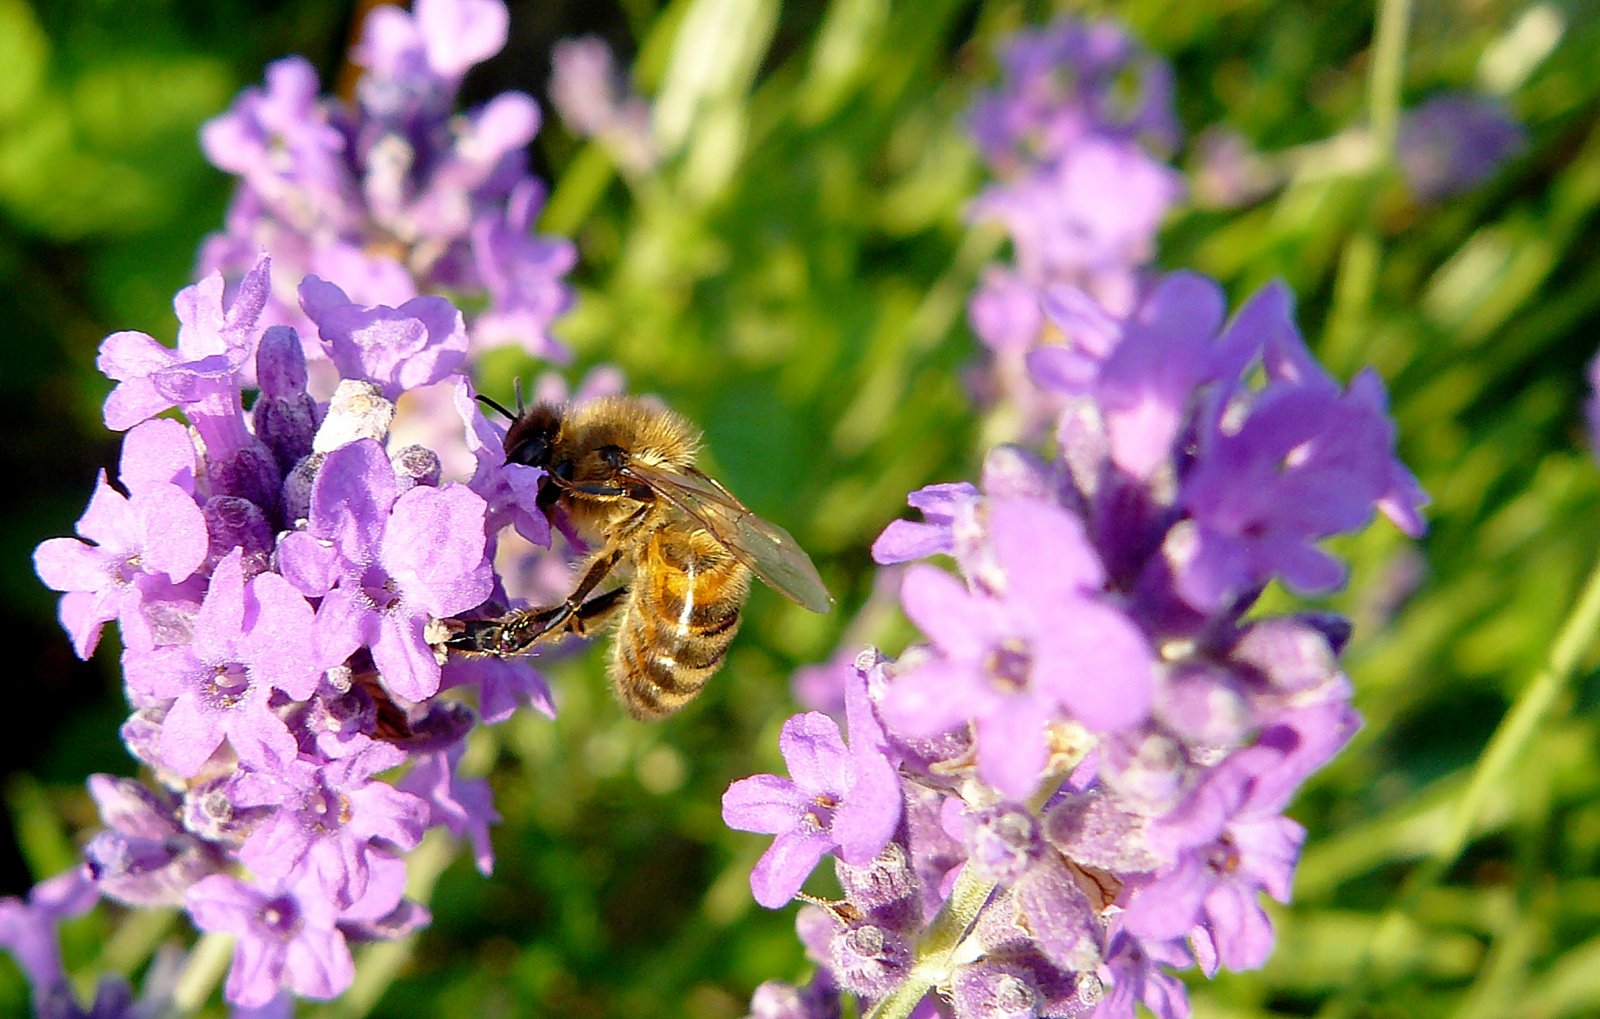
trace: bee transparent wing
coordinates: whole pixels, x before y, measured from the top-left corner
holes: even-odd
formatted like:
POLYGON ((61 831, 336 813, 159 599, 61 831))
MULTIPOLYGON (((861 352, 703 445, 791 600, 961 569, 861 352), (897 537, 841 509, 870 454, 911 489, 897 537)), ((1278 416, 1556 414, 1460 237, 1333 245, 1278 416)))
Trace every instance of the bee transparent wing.
POLYGON ((818 613, 830 612, 833 600, 809 557, 786 530, 756 515, 713 479, 692 468, 685 470, 632 462, 623 469, 694 520, 767 584, 803 607, 818 613))

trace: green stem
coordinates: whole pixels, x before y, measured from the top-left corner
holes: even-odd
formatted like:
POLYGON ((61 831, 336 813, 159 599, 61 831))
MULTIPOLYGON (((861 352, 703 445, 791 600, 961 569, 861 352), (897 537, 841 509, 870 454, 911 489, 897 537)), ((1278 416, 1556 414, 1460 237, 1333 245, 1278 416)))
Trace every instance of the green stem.
MULTIPOLYGON (((1545 664, 1522 691, 1493 734, 1447 818, 1442 835, 1417 868, 1411 872, 1382 919, 1362 961, 1359 977, 1348 985, 1351 995, 1364 993, 1373 967, 1379 960, 1396 957, 1408 936, 1417 901, 1445 875, 1467 846, 1495 789, 1503 788, 1512 769, 1543 724, 1577 668, 1579 660, 1600 628, 1600 561, 1596 562, 1573 608, 1558 633, 1545 664)), ((1346 994, 1332 1001, 1324 1016, 1355 1015, 1355 1002, 1346 994)))
POLYGON ((1411 15, 1411 0, 1380 0, 1373 52, 1373 65, 1368 89, 1369 123, 1377 163, 1386 164, 1392 161, 1397 138, 1405 42, 1411 15))
POLYGON ((1332 313, 1323 352, 1325 361, 1340 369, 1350 368, 1365 338, 1369 310, 1376 290, 1381 248, 1375 210, 1381 184, 1393 165, 1397 139, 1406 37, 1411 16, 1412 0, 1379 0, 1372 53, 1372 67, 1368 88, 1368 129, 1370 136, 1370 159, 1365 180, 1357 184, 1360 225, 1344 246, 1336 279, 1332 313))
POLYGON ((917 960, 906 980, 868 1013, 866 1019, 906 1019, 931 988, 948 980, 956 951, 995 887, 994 883, 979 879, 970 867, 963 869, 949 897, 919 942, 917 960))
MULTIPOLYGON (((358 957, 354 984, 332 1005, 331 1014, 354 1019, 368 1015, 405 967, 415 949, 417 934, 412 934, 399 940, 374 942, 362 948, 358 957)), ((457 854, 458 842, 441 829, 434 829, 427 834, 420 845, 407 856, 407 896, 419 903, 428 903, 439 878, 457 854)))
POLYGON ((591 142, 579 150, 563 172, 541 215, 539 226, 542 232, 563 236, 572 236, 586 219, 614 177, 614 165, 610 156, 599 143, 591 142))
POLYGON ((1600 626, 1600 562, 1589 576, 1575 606, 1556 638, 1547 662, 1519 696, 1491 738, 1452 813, 1444 835, 1426 861, 1412 877, 1425 887, 1437 880, 1462 853, 1492 792, 1503 783, 1508 773, 1538 729, 1578 665, 1578 660, 1600 626))
POLYGON ((232 934, 208 933, 200 937, 190 952, 173 994, 173 1007, 179 1015, 190 1015, 203 1007, 220 981, 232 957, 235 938, 232 934))

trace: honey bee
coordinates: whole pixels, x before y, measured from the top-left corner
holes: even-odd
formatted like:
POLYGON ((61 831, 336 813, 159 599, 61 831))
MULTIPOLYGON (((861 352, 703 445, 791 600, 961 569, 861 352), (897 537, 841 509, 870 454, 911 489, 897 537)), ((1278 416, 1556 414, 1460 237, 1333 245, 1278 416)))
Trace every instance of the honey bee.
POLYGON ((694 466, 702 436, 682 416, 631 397, 612 396, 565 408, 545 403, 524 409, 519 388, 515 415, 482 396, 484 402, 512 420, 503 442, 507 461, 546 470, 537 501, 543 511, 559 506, 578 530, 597 544, 570 596, 560 605, 518 611, 498 619, 454 621, 444 646, 471 655, 514 656, 569 633, 583 637, 617 620, 608 674, 626 710, 639 719, 659 719, 685 706, 717 671, 738 628, 752 573, 788 598, 813 612, 829 612, 832 601, 811 560, 784 529, 755 515, 721 485, 694 466), (595 594, 608 577, 620 572, 630 577, 623 585, 595 594))

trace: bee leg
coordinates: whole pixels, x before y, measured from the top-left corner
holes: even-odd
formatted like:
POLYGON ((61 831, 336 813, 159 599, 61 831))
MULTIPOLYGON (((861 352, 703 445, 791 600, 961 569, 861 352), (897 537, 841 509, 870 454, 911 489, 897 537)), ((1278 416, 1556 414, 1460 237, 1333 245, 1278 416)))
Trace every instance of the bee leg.
POLYGON ((621 605, 628 591, 627 587, 623 586, 596 596, 583 603, 571 616, 567 624, 568 631, 581 638, 586 637, 597 628, 604 625, 621 605))
MULTIPOLYGON (((590 563, 571 595, 562 604, 548 608, 523 611, 501 619, 461 621, 461 629, 445 642, 445 646, 472 654, 487 654, 505 657, 524 653, 540 641, 554 634, 570 632, 582 635, 587 629, 583 610, 590 606, 586 599, 591 591, 603 581, 621 558, 622 548, 613 542, 601 550, 590 563)), ((599 602, 587 614, 589 618, 603 617, 613 606, 620 594, 608 593, 593 600, 599 602)))
POLYGON ((583 638, 604 624, 621 605, 628 588, 624 586, 594 597, 573 609, 566 604, 546 608, 525 610, 497 619, 473 619, 456 621, 454 634, 442 644, 446 648, 471 655, 515 656, 529 651, 540 642, 569 634, 583 638))

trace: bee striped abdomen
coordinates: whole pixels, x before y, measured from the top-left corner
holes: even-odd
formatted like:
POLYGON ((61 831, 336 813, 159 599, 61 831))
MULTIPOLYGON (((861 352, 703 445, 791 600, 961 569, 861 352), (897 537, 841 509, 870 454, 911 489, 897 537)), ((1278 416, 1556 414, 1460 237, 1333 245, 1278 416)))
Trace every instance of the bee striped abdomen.
POLYGON ((635 717, 652 719, 671 714, 693 698, 720 666, 736 633, 749 584, 749 570, 701 530, 686 534, 661 531, 651 537, 640 561, 635 566, 635 577, 616 637, 611 673, 619 697, 635 717))

